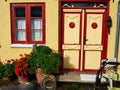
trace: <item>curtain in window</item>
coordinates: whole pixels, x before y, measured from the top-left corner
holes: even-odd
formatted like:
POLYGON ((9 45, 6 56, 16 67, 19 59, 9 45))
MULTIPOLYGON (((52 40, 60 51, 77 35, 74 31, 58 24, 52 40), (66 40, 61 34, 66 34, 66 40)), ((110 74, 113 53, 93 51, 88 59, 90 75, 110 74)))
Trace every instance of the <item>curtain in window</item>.
POLYGON ((26 21, 24 20, 16 20, 16 40, 18 40, 22 41, 26 40, 26 21))
POLYGON ((31 37, 33 41, 41 41, 42 39, 42 19, 32 19, 31 22, 31 31, 32 29, 31 37))

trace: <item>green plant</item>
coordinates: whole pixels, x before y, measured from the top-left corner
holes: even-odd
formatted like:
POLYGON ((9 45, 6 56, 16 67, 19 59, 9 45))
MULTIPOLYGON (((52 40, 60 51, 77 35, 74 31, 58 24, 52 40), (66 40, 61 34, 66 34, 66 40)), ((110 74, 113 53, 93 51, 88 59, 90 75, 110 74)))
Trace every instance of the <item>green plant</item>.
POLYGON ((3 77, 11 77, 15 75, 15 69, 14 69, 16 64, 16 60, 10 59, 12 60, 6 60, 6 61, 3 68, 4 68, 4 72, 3 70, 4 74, 3 72, 3 77))
POLYGON ((5 69, 4 71, 4 66, 2 62, 0 62, 0 79, 3 77, 4 73, 5 69))
POLYGON ((28 56, 29 65, 30 63, 29 72, 31 73, 35 73, 36 68, 41 68, 42 72, 46 74, 49 74, 54 72, 52 71, 56 70, 54 69, 60 66, 61 64, 61 54, 58 52, 54 51, 50 48, 47 46, 40 46, 34 45, 33 48, 32 53, 31 51, 29 58, 28 56))
POLYGON ((85 88, 79 86, 79 85, 73 83, 71 84, 66 84, 62 86, 61 86, 60 90, 85 90, 85 88))

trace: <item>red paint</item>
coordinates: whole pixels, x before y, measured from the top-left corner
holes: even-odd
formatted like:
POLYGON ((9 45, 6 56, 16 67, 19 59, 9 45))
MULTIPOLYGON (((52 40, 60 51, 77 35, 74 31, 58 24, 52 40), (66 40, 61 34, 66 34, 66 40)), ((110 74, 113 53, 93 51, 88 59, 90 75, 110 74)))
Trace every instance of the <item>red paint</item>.
POLYGON ((95 22, 91 24, 91 27, 94 29, 96 29, 98 26, 99 25, 95 22))
POLYGON ((75 27, 75 23, 74 22, 70 22, 69 25, 70 28, 74 28, 75 27))

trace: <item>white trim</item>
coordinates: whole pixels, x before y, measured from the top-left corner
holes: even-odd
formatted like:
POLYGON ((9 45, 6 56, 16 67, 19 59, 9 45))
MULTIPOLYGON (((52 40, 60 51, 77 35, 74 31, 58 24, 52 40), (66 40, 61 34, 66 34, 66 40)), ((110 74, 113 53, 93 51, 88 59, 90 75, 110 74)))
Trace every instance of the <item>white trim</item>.
POLYGON ((81 49, 81 45, 62 45, 62 49, 81 49))
POLYGON ((95 82, 96 78, 96 74, 80 74, 80 80, 86 82, 95 82))
POLYGON ((63 9, 64 12, 82 12, 82 9, 63 9))
MULTIPOLYGON (((11 46, 9 47, 16 48, 32 48, 34 44, 11 44, 11 46)), ((43 45, 45 44, 41 44, 39 45, 43 45)))
POLYGON ((97 10, 93 9, 87 9, 86 12, 103 12, 101 13, 105 12, 105 9, 95 9, 97 10))

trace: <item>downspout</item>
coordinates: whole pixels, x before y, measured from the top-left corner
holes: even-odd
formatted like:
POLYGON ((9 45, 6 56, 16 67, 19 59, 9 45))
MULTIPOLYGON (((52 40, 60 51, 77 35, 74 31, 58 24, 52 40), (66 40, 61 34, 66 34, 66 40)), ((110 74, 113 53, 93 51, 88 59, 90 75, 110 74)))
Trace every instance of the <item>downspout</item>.
POLYGON ((118 52, 119 48, 119 43, 120 31, 120 2, 119 0, 118 7, 118 11, 117 22, 116 35, 115 48, 114 59, 115 57, 118 62, 118 54, 119 50, 118 52))

